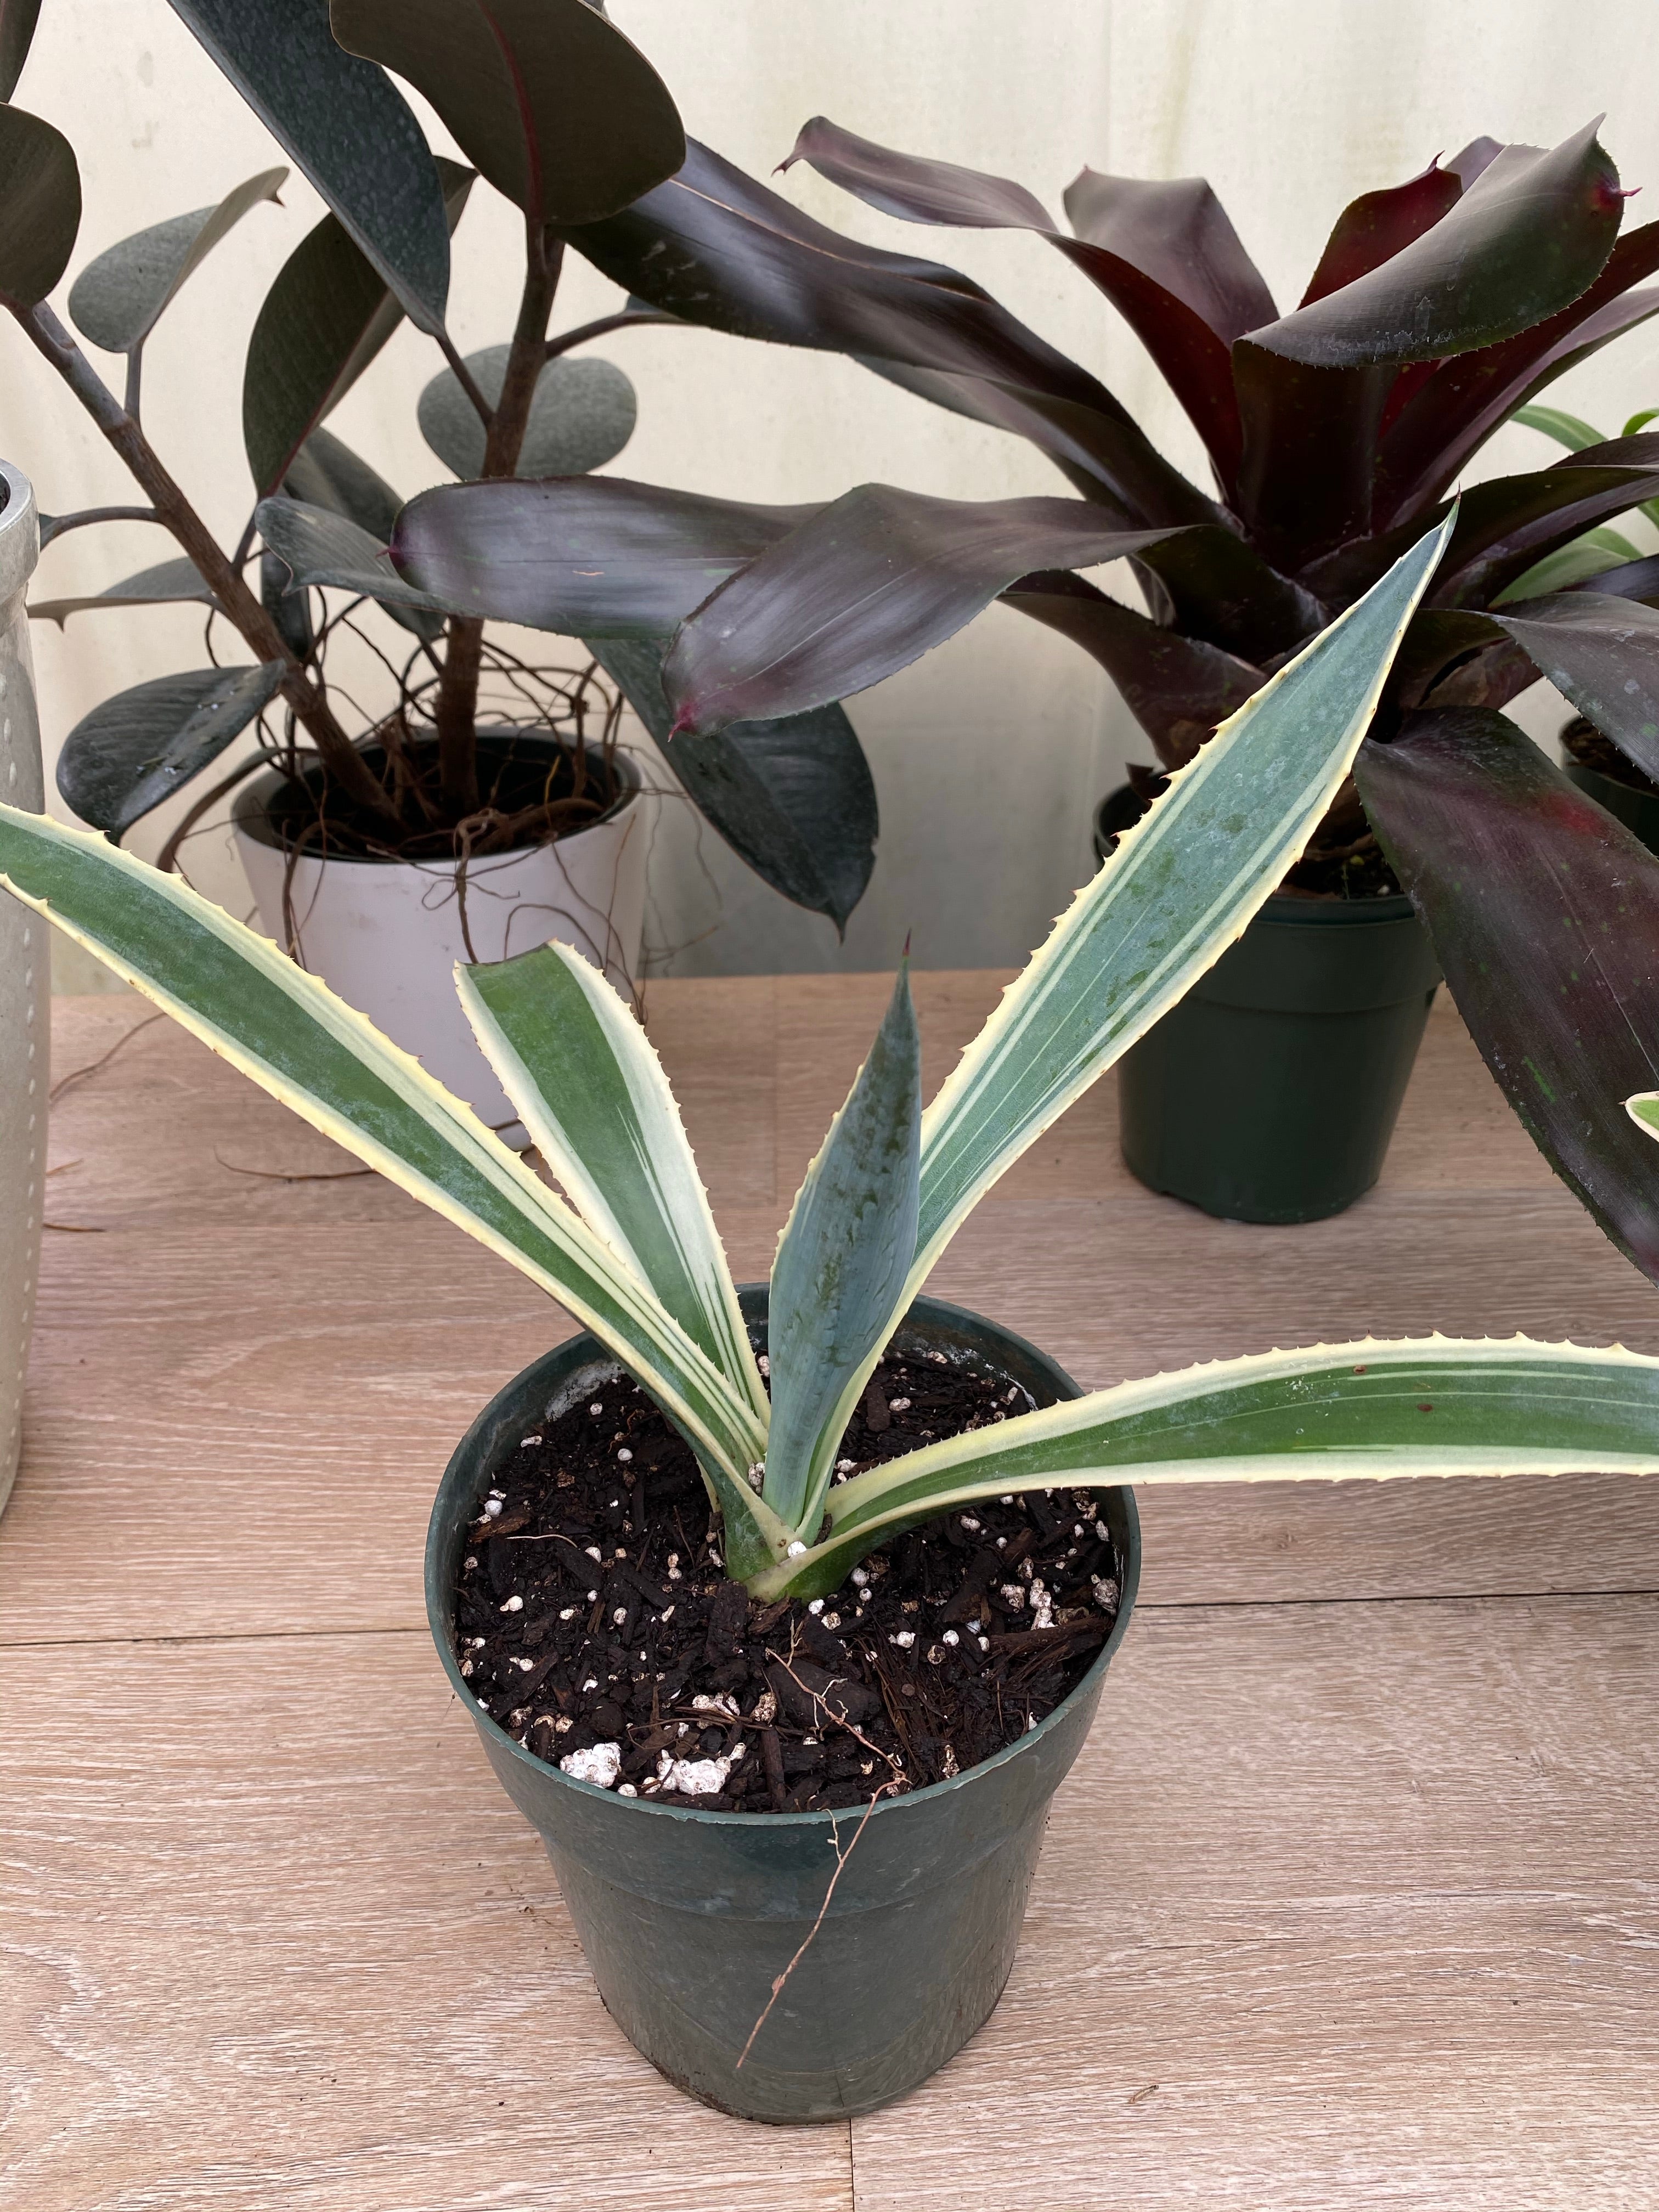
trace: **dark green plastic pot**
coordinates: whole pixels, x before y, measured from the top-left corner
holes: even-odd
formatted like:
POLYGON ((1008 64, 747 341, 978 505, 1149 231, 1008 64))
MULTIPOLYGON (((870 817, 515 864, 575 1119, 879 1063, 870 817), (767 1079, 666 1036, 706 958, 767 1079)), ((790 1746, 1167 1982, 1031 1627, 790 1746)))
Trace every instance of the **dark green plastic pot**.
POLYGON ((1632 830, 1650 851, 1659 855, 1659 795, 1639 790, 1567 758, 1563 764, 1566 777, 1607 811, 1632 830))
MULTIPOLYGON (((1314 1220, 1340 1212, 1371 1188, 1379 1175, 1441 975, 1428 938, 1405 896, 1349 902, 1274 896, 1215 966, 1120 1062, 1121 1146, 1126 1164, 1140 1182, 1224 1218, 1277 1224, 1314 1220)), ((1124 826, 1109 818, 1109 799, 1100 815, 1104 831, 1124 826)))
MULTIPOLYGON (((1011 1968, 1051 1797, 1080 1749, 1133 1605, 1139 1570, 1139 1529, 1131 1491, 1113 1486, 1096 1494, 1122 1568, 1121 1606, 1112 1634, 1085 1679, 1055 1711, 1010 1748, 954 1780, 877 1805, 846 1863, 822 1926, 790 1978, 740 2070, 737 2062, 780 1974, 811 1931, 835 1870, 836 1836, 845 1850, 864 1814, 763 1815, 704 1812, 618 1796, 571 1779, 530 1753, 477 1708, 459 1674, 453 1646, 453 1597, 464 1543, 491 1481, 528 1428, 555 1416, 619 1370, 612 1358, 586 1334, 570 1340, 522 1372, 480 1414, 450 1461, 434 1507, 425 1559, 428 1617, 442 1662, 506 1791, 543 1838, 603 2001, 630 2040, 671 2081, 724 2112, 771 2123, 824 2122, 881 2106, 926 2079, 967 2041, 994 2007, 1011 1968)), ((938 1352, 1020 1383, 1042 1403, 1079 1395, 1069 1376, 1033 1346, 967 1310, 926 1297, 918 1300, 895 1339, 903 1353, 938 1352)), ((757 1343, 767 1309, 764 1285, 741 1294, 757 1343)))

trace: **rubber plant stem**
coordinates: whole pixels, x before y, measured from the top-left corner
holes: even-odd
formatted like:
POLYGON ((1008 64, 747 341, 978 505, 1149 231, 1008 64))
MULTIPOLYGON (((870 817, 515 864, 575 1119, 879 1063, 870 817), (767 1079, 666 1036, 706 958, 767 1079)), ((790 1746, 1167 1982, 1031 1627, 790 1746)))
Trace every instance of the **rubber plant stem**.
MULTIPOLYGON (((546 336, 562 260, 563 241, 552 239, 538 216, 526 218, 526 272, 519 314, 502 382, 488 429, 482 476, 485 479, 510 477, 515 473, 539 376, 544 364, 546 336)), ((476 811, 478 802, 476 745, 477 698, 482 663, 483 622, 459 617, 451 619, 435 709, 441 790, 447 805, 461 817, 476 811)))
POLYGON ((382 816, 397 820, 392 804, 336 718, 324 694, 285 643, 270 617, 217 544, 136 422, 105 385, 49 306, 43 302, 26 309, 13 303, 12 311, 26 333, 76 396, 150 500, 155 516, 189 556, 227 617, 260 661, 283 664, 281 694, 313 738, 327 771, 350 797, 382 816))

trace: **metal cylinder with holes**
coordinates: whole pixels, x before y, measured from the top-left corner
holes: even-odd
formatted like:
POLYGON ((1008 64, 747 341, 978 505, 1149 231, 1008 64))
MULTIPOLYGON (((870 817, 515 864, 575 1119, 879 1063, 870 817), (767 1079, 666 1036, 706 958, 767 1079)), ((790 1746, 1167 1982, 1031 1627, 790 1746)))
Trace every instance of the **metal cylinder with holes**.
MULTIPOLYGON (((9 896, 0 896, 0 1510, 15 1480, 21 1435, 22 1399, 40 1253, 47 1115, 49 925, 9 896)), ((37 811, 43 805, 43 764, 24 597, 39 556, 38 518, 32 487, 20 471, 0 461, 0 799, 37 811)))

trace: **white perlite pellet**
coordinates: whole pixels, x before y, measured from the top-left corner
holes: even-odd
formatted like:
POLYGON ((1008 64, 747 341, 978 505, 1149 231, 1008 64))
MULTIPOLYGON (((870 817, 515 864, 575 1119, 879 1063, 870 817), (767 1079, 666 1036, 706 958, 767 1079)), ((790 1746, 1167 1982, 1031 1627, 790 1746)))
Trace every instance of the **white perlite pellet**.
POLYGON ((915 1641, 915 1632, 908 1630, 904 1630, 890 1635, 889 1639, 890 1643, 902 1649, 908 1649, 913 1646, 915 1641))
POLYGON ((619 1462, 631 1462, 633 1456, 631 1449, 624 1447, 617 1449, 616 1456, 619 1462))
POLYGON ((516 1613, 523 1610, 524 1601, 522 1596, 515 1594, 503 1601, 500 1608, 502 1613, 516 1613))
POLYGON ((500 1516, 503 1510, 503 1501, 499 1498, 492 1496, 486 1500, 483 1509, 483 1516, 494 1519, 500 1516))
POLYGON ((606 1790, 615 1787, 620 1773, 622 1753, 621 1745, 614 1741, 604 1741, 565 1755, 559 1761, 560 1770, 574 1779, 606 1790))

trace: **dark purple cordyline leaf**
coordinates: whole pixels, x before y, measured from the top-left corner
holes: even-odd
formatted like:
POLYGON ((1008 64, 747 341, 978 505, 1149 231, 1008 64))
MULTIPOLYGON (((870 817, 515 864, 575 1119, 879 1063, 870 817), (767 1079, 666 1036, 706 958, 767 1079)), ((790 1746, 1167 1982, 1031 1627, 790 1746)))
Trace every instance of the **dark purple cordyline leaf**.
POLYGON ((1275 564, 1300 576, 1322 598, 1328 597, 1307 568, 1313 557, 1366 536, 1370 528, 1376 431, 1392 372, 1386 368, 1317 369, 1276 356, 1244 339, 1233 348, 1233 371, 1243 431, 1243 448, 1236 488, 1237 504, 1261 550, 1275 564))
POLYGON ((1072 640, 1106 670, 1152 744, 1164 767, 1172 769, 1191 758, 1214 728, 1267 682, 1266 672, 1215 647, 1165 628, 1108 597, 1085 579, 1060 570, 1025 575, 1001 594, 1005 603, 1072 640))
POLYGON ((1491 645, 1506 641, 1496 622, 1485 614, 1459 610, 1420 608, 1409 625, 1391 666, 1384 696, 1399 705, 1415 707, 1455 668, 1465 667, 1491 645))
POLYGON ((1250 545, 1229 530, 1201 526, 1181 531, 1146 550, 1138 562, 1155 574, 1160 591, 1159 617, 1188 636, 1200 639, 1255 664, 1266 663, 1295 651, 1327 623, 1328 612, 1317 599, 1271 567, 1250 545))
POLYGON ((1195 178, 1160 181, 1111 177, 1085 168, 1063 195, 1064 210, 1079 238, 1108 249, 1182 301, 1226 343, 1277 316, 1271 293, 1207 181, 1195 178))
POLYGON ((1504 637, 1449 666, 1431 683, 1419 703, 1430 708, 1472 707, 1500 710, 1537 682, 1537 671, 1532 660, 1513 640, 1504 637))
POLYGON ((1504 149, 1502 143, 1488 137, 1481 136, 1472 141, 1443 166, 1458 178, 1466 191, 1504 149))
POLYGON ((392 544, 392 563, 407 583, 445 603, 490 617, 579 636, 663 638, 735 569, 822 510, 813 506, 763 507, 665 490, 617 478, 575 477, 538 482, 519 480, 442 487, 419 495, 403 509, 392 544))
POLYGON ((1253 343, 1268 351, 1311 366, 1346 368, 1439 358, 1498 343, 1531 327, 1579 297, 1604 268, 1617 234, 1622 205, 1617 172, 1595 138, 1594 123, 1551 152, 1516 146, 1504 148, 1443 218, 1387 261, 1344 288, 1252 334, 1253 343))
POLYGON ((1589 588, 1517 603, 1493 617, 1528 654, 1539 670, 1590 721, 1651 778, 1659 778, 1659 611, 1629 599, 1607 595, 1589 588))
POLYGON ((1463 183, 1453 171, 1441 168, 1437 161, 1419 176, 1399 186, 1365 193, 1349 204, 1337 221, 1300 304, 1303 308, 1358 280, 1399 253, 1448 213, 1462 194, 1463 183))
MULTIPOLYGON (((821 116, 806 124, 782 167, 804 160, 830 180, 883 212, 914 222, 1030 230, 1061 252, 1109 296, 1135 329, 1202 435, 1224 484, 1231 484, 1238 463, 1240 433, 1227 343, 1184 298, 1106 246, 1060 233, 1038 200, 1016 183, 952 164, 900 154, 841 129, 821 116)), ((1109 187, 1115 180, 1094 178, 1093 183, 1109 187)))
POLYGON ((1386 422, 1379 452, 1376 515, 1379 528, 1418 520, 1462 471, 1470 457, 1521 404, 1571 366, 1659 309, 1659 290, 1632 294, 1630 289, 1659 268, 1659 222, 1641 227, 1617 240, 1600 276, 1570 306, 1506 342, 1437 365, 1386 422))
POLYGON ((1121 404, 1089 374, 1048 345, 958 273, 935 264, 880 252, 812 222, 776 195, 693 141, 680 174, 607 222, 568 229, 569 241, 606 275, 659 309, 740 336, 867 357, 1003 386, 1027 404, 1075 415, 1073 434, 1097 420, 1101 450, 1116 453, 1107 487, 1136 520, 1191 520, 1201 496, 1156 450, 1121 404))
POLYGON ((1623 1099, 1659 1085, 1659 861, 1628 831, 1572 786, 1515 724, 1494 712, 1462 708, 1410 716, 1397 743, 1362 748, 1356 774, 1366 811, 1399 877, 1426 923, 1456 1005, 1500 1086, 1544 1156, 1639 1268, 1659 1280, 1659 1208, 1653 1204, 1652 1144, 1626 1117, 1623 1099))
POLYGON ((1576 592, 1584 591, 1652 604, 1659 603, 1659 556, 1653 556, 1601 571, 1578 583, 1564 588, 1576 592))
POLYGON ((1043 498, 969 503, 933 498, 883 485, 866 485, 844 495, 729 579, 681 627, 664 666, 664 684, 678 728, 706 732, 735 722, 789 714, 861 690, 913 661, 956 632, 1016 579, 1035 568, 1100 564, 1138 552, 1161 533, 1114 530, 1084 502, 1043 498))
POLYGON ((430 101, 471 163, 513 204, 544 222, 585 222, 611 215, 675 173, 684 158, 684 136, 672 96, 648 61, 601 11, 580 0, 331 0, 331 27, 341 47, 396 71, 430 101))

